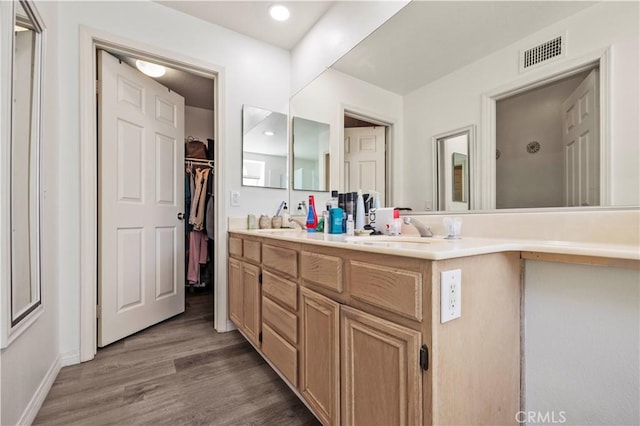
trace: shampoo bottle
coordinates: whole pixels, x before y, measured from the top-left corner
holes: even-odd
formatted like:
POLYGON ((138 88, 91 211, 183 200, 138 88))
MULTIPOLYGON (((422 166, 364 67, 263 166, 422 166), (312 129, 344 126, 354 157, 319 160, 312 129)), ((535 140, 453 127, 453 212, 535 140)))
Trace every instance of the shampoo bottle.
POLYGON ((348 214, 348 217, 346 223, 346 232, 347 236, 353 236, 354 234, 354 223, 352 214, 348 214))

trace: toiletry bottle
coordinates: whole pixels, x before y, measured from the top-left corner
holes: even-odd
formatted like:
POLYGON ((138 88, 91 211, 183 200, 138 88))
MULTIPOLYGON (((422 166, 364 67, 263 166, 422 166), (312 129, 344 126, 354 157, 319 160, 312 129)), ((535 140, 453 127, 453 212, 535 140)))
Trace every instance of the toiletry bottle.
POLYGON ((306 226, 308 232, 315 232, 318 222, 318 218, 316 213, 314 196, 309 194, 309 205, 307 213, 306 226))
POLYGON ((348 217, 346 223, 346 232, 347 236, 353 236, 354 234, 354 223, 352 214, 348 214, 348 217))
POLYGON ((345 194, 345 202, 344 217, 345 215, 344 224, 344 228, 345 232, 347 231, 346 226, 347 217, 352 216, 352 218, 355 214, 355 199, 354 194, 356 193, 350 192, 349 192, 345 194))
POLYGON ((282 226, 283 228, 287 228, 291 227, 289 220, 290 214, 289 216, 288 208, 286 202, 285 203, 282 210, 282 226))
POLYGON ((363 230, 365 225, 365 211, 364 200, 362 190, 358 190, 357 195, 356 210, 355 229, 363 230))
POLYGON ((330 212, 330 227, 329 232, 332 234, 339 234, 343 233, 343 209, 339 208, 332 208, 330 212))
POLYGON ((329 210, 323 212, 323 222, 324 226, 323 230, 325 235, 329 234, 330 228, 330 219, 329 210))

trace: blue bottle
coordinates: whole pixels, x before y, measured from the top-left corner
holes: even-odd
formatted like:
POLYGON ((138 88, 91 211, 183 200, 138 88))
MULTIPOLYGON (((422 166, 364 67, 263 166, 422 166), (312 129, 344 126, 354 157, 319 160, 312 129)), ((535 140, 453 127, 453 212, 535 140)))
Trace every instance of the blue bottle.
POLYGON ((337 208, 332 208, 330 211, 330 218, 329 225, 330 223, 329 233, 334 234, 343 234, 343 221, 344 213, 342 208, 337 208))

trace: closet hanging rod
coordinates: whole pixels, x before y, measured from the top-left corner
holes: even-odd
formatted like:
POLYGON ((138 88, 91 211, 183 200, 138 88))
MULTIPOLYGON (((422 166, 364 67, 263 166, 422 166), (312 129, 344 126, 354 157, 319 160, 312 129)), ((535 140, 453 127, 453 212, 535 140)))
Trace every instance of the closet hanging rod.
POLYGON ((214 160, 208 160, 204 159, 196 158, 185 157, 184 161, 187 163, 195 164, 200 165, 207 165, 212 168, 214 167, 214 160))

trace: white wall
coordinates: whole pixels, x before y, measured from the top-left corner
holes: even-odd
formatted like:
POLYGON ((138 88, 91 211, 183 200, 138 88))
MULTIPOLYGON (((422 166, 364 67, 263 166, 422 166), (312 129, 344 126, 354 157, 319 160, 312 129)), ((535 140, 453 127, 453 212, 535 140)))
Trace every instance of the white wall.
MULTIPOLYGON (((58 162, 59 140, 58 136, 59 104, 57 57, 58 19, 56 2, 37 2, 36 6, 47 28, 46 51, 44 61, 45 78, 42 108, 43 112, 41 181, 42 185, 41 223, 42 257, 42 302, 43 310, 37 321, 16 338, 9 346, 0 352, 0 424, 5 425, 31 422, 44 399, 49 386, 60 368, 61 359, 59 350, 58 303, 59 286, 58 279, 59 248, 58 243, 58 200, 60 187, 58 183, 58 162)), ((3 139, 2 144, 9 142, 3 139)), ((1 126, 8 125, 3 122, 1 126)))
POLYGON ((557 420, 563 411, 567 424, 640 424, 640 357, 639 353, 640 313, 638 302, 640 295, 640 276, 637 270, 527 261, 525 270, 524 349, 525 410, 543 413, 554 413, 557 420))
MULTIPOLYGON (((343 189, 344 184, 343 157, 344 131, 343 126, 344 118, 343 113, 345 109, 379 120, 394 123, 391 133, 392 179, 392 192, 397 193, 402 184, 404 172, 392 172, 401 169, 400 159, 403 147, 403 116, 402 97, 398 95, 335 70, 328 69, 291 98, 290 117, 294 116, 330 124, 330 175, 331 189, 343 189)), ((304 191, 292 191, 291 200, 292 205, 309 194, 304 191)), ((316 193, 316 206, 319 201, 325 202, 331 195, 326 193, 316 193)))
MULTIPOLYGON (((403 169, 408 172, 404 180, 402 204, 423 211, 426 200, 432 199, 431 169, 434 163, 429 142, 432 136, 473 124, 481 124, 481 96, 486 93, 523 78, 518 72, 518 51, 566 30, 568 34, 567 57, 561 61, 574 60, 597 50, 612 46, 612 83, 611 103, 613 108, 611 121, 613 190, 611 201, 613 205, 640 205, 640 169, 637 162, 640 157, 640 131, 637 118, 640 114, 638 94, 640 90, 639 76, 640 54, 638 19, 640 5, 636 2, 603 2, 588 8, 571 17, 550 26, 526 38, 415 91, 404 97, 405 125, 405 139, 403 169)), ((544 76, 545 66, 531 71, 529 75, 544 76)), ((483 129, 478 126, 479 145, 487 142, 482 140, 483 129)))
POLYGON ((410 2, 404 0, 394 1, 360 1, 336 2, 319 20, 314 26, 294 48, 291 53, 291 93, 294 94, 310 82, 402 8, 410 2))
MULTIPOLYGON (((189 106, 185 106, 185 137, 192 136, 206 144, 208 143, 206 139, 214 139, 215 134, 214 131, 214 117, 215 119, 214 111, 203 108, 189 106)), ((213 147, 209 147, 209 149, 213 149, 213 147)))
MULTIPOLYGON (((241 164, 242 104, 260 105, 273 111, 286 112, 289 92, 289 53, 285 51, 149 1, 127 2, 97 2, 59 2, 60 53, 59 58, 60 76, 59 85, 62 95, 59 99, 61 145, 59 152, 60 169, 59 184, 62 189, 59 200, 61 217, 59 232, 66 237, 60 241, 58 251, 65 254, 60 263, 60 322, 65 325, 61 330, 61 352, 73 352, 79 349, 79 311, 80 277, 79 178, 80 174, 79 157, 81 143, 95 143, 91 140, 79 141, 79 26, 84 25, 119 37, 138 41, 147 45, 216 65, 224 69, 224 83, 219 89, 223 102, 219 107, 222 132, 216 142, 223 150, 223 157, 216 159, 217 178, 225 170, 223 194, 218 194, 217 199, 226 210, 221 210, 221 215, 241 215, 262 210, 263 206, 273 203, 275 210, 278 200, 286 198, 287 190, 241 188, 241 174, 237 171, 241 164), (240 207, 229 207, 230 189, 238 190, 240 194, 240 207)), ((224 268, 226 256, 226 243, 222 239, 219 253, 219 265, 224 268)), ((220 232, 226 232, 226 220, 220 220, 220 232)))
POLYGON ((562 138, 562 104, 586 77, 585 72, 579 75, 496 102, 496 147, 502 154, 496 161, 496 208, 564 207, 564 148, 562 138), (529 154, 525 146, 532 141, 538 141, 542 147, 537 153, 529 154))

